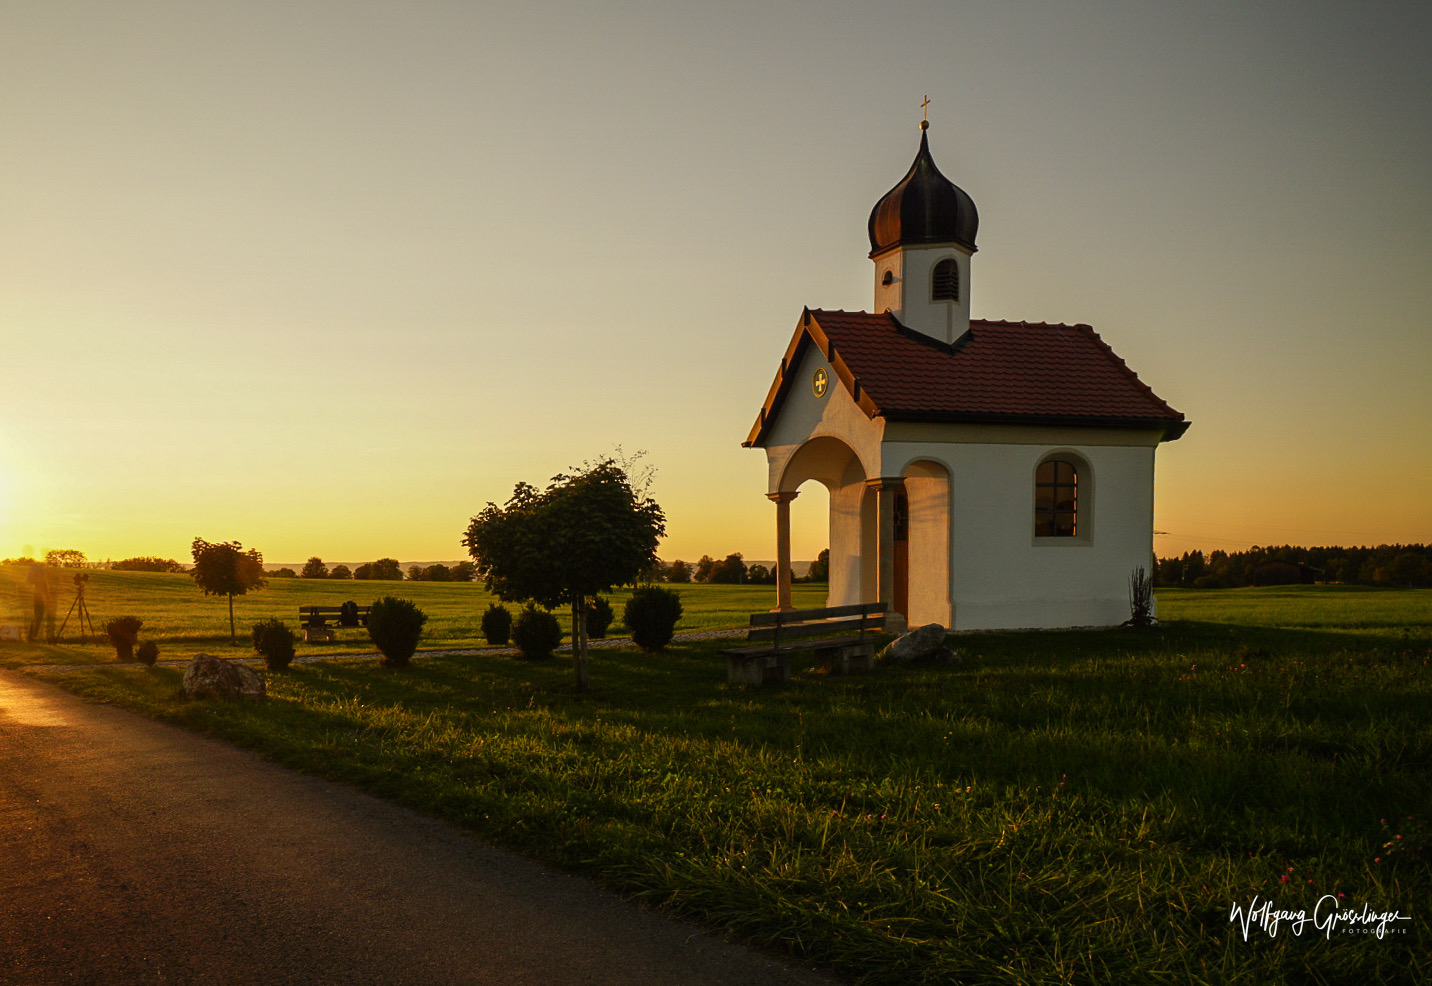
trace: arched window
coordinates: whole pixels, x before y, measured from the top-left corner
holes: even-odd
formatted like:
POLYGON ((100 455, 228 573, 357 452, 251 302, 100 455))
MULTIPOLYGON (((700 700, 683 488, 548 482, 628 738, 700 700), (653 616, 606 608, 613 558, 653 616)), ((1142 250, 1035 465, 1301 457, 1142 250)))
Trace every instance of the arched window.
POLYGON ((1035 495, 1035 526, 1034 533, 1036 537, 1076 537, 1078 533, 1078 470, 1072 462, 1060 459, 1051 459, 1040 464, 1036 472, 1035 495))
POLYGON ((959 290, 960 286, 959 269, 957 263, 954 259, 947 258, 936 264, 932 274, 932 301, 959 301, 959 290))

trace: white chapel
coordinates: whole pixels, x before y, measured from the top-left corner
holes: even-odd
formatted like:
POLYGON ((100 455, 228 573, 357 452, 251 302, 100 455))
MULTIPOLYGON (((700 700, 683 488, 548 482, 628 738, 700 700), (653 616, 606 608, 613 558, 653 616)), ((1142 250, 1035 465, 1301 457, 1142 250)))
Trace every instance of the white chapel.
POLYGON ((1129 619, 1129 575, 1152 564, 1155 451, 1162 442, 1179 439, 1190 424, 1143 383, 1089 326, 970 319, 973 258, 979 219, 971 196, 942 175, 931 155, 924 121, 919 150, 906 176, 876 203, 867 222, 874 270, 874 313, 805 309, 745 445, 766 450, 769 497, 777 506, 778 608, 790 608, 790 503, 809 480, 829 490, 830 585, 827 606, 886 601, 892 609, 891 626, 937 623, 954 630, 1110 626, 1129 619))

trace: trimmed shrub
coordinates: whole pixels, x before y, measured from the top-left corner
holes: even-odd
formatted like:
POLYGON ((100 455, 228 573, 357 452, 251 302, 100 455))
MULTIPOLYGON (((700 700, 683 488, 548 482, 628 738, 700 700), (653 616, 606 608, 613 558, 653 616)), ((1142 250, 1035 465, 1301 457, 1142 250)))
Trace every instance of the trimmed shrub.
POLYGON ((105 624, 104 631, 110 642, 116 649, 117 660, 121 662, 131 662, 134 658, 134 649, 142 624, 142 619, 131 616, 121 616, 110 620, 105 624))
POLYGON ((587 633, 589 638, 596 639, 605 638, 609 628, 614 620, 614 613, 608 599, 598 596, 589 601, 587 611, 587 633))
POLYGON ((683 612, 680 596, 676 591, 653 585, 636 587, 624 610, 624 622, 632 633, 633 641, 644 650, 659 651, 671 640, 675 627, 683 612))
POLYGON ((516 618, 512 630, 513 641, 527 660, 536 660, 550 658, 554 649, 560 644, 563 635, 557 619, 551 612, 537 609, 534 603, 529 602, 516 618))
POLYGON ((142 663, 151 667, 156 663, 159 651, 156 643, 152 640, 148 640, 139 645, 135 652, 135 657, 142 663))
POLYGON ((412 601, 386 596, 374 602, 370 609, 368 621, 369 635, 376 647, 384 656, 383 665, 393 667, 407 667, 415 650, 427 617, 412 601))
POLYGON ((481 620, 481 630, 488 643, 492 645, 505 645, 510 642, 512 630, 512 617, 510 612, 503 606, 494 603, 489 605, 481 620))
POLYGON ((272 618, 255 623, 252 628, 252 638, 254 650, 262 656, 268 669, 275 671, 282 671, 287 669, 294 657, 295 634, 280 619, 272 618))

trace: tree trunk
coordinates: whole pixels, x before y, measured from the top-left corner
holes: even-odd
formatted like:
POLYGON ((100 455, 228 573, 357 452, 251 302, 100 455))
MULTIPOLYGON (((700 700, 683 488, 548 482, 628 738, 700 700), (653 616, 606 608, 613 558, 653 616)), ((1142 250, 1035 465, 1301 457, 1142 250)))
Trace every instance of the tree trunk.
POLYGON ((233 607, 233 595, 231 592, 228 596, 230 624, 231 626, 231 646, 236 646, 236 634, 233 607))
POLYGON ((589 680, 586 629, 586 618, 587 608, 585 595, 575 597, 572 604, 573 624, 573 648, 576 691, 583 692, 589 690, 589 680))

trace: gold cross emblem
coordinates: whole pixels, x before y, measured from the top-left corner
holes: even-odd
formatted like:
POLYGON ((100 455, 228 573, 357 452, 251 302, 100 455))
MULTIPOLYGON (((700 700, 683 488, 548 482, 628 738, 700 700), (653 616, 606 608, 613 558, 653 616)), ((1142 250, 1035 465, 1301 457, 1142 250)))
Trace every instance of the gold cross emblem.
POLYGON ((827 391, 829 382, 827 373, 824 368, 817 368, 812 379, 812 391, 817 398, 823 397, 827 391))

